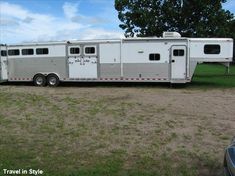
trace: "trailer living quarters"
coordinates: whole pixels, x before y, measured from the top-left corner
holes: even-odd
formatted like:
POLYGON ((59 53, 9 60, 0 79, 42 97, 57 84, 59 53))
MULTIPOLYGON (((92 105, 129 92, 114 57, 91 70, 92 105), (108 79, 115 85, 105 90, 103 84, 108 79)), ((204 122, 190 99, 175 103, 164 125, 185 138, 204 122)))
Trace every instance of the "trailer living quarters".
POLYGON ((191 81, 197 63, 202 62, 217 62, 222 63, 228 66, 232 62, 233 52, 233 39, 225 38, 183 38, 178 33, 172 32, 165 32, 161 38, 135 38, 100 40, 74 41, 58 42, 36 43, 29 43, 14 45, 0 45, 1 52, 0 61, 0 82, 8 81, 10 82, 29 81, 33 81, 36 86, 44 86, 47 84, 50 86, 56 86, 61 82, 140 82, 159 82, 182 83, 186 83, 191 81))

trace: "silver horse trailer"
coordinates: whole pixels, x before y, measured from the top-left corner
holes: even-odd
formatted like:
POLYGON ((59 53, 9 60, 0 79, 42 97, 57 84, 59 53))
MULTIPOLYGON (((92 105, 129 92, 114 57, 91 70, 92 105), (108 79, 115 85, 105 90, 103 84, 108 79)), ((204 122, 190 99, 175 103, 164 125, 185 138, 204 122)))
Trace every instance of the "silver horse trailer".
POLYGON ((56 86, 61 82, 159 82, 182 83, 190 82, 194 73, 197 63, 206 62, 217 62, 222 63, 228 66, 232 62, 233 52, 233 39, 225 38, 183 38, 178 33, 172 32, 165 32, 161 38, 135 38, 100 40, 75 41, 57 42, 35 43, 28 43, 13 45, 0 45, 1 54, 0 63, 1 63, 0 78, 1 82, 7 81, 12 82, 29 81, 33 81, 36 86, 56 86))

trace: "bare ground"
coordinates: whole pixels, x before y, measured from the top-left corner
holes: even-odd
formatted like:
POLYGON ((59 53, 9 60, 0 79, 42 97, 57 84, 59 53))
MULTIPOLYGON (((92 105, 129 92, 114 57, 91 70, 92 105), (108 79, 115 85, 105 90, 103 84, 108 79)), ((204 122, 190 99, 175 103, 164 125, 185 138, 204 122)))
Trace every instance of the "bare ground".
POLYGON ((224 149, 235 134, 235 89, 219 89, 207 90, 182 88, 178 89, 140 86, 136 87, 61 87, 56 88, 6 85, 0 87, 0 109, 0 153, 5 153, 0 160, 0 169, 7 166, 18 167, 40 167, 50 173, 62 172, 66 173, 84 168, 92 168, 94 164, 102 162, 105 157, 112 157, 116 153, 120 154, 121 165, 118 172, 122 175, 124 171, 133 169, 147 171, 161 175, 222 175, 222 167, 224 149), (2 162, 8 158, 10 162, 2 162), (12 154, 17 150, 16 154, 12 154))

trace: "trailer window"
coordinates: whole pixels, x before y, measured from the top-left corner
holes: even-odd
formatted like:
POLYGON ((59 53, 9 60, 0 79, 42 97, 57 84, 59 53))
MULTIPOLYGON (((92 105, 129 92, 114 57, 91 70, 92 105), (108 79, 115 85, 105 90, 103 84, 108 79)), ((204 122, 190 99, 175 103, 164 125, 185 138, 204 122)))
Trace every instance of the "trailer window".
POLYGON ((95 47, 85 47, 85 54, 95 54, 95 47))
POLYGON ((22 55, 33 55, 34 54, 34 50, 32 49, 22 49, 22 55))
POLYGON ((70 54, 80 54, 80 48, 78 47, 72 47, 74 48, 70 48, 70 54))
POLYGON ((173 51, 173 55, 176 56, 184 56, 185 52, 185 51, 181 49, 177 49, 173 51))
POLYGON ((14 49, 12 50, 8 50, 8 55, 11 56, 19 55, 20 53, 19 49, 14 49))
POLYGON ((7 54, 6 50, 1 50, 1 56, 7 56, 7 54))
POLYGON ((36 50, 36 54, 39 55, 44 55, 49 53, 49 52, 48 48, 37 48, 36 50))
POLYGON ((149 60, 152 61, 159 61, 160 59, 160 54, 156 53, 151 53, 153 54, 149 54, 149 60))
POLYGON ((220 45, 205 45, 204 48, 204 53, 207 54, 220 54, 220 49, 221 51, 220 45))

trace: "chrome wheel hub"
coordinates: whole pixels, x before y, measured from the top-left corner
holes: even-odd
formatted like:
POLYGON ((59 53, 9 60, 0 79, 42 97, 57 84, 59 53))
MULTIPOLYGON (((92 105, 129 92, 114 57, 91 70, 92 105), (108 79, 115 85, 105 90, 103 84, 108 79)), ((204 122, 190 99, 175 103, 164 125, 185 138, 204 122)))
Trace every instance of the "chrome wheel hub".
POLYGON ((43 83, 43 78, 41 77, 37 77, 36 80, 36 84, 38 85, 42 85, 43 83))
POLYGON ((55 85, 57 81, 57 79, 53 77, 51 77, 49 81, 50 86, 51 85, 55 85))

